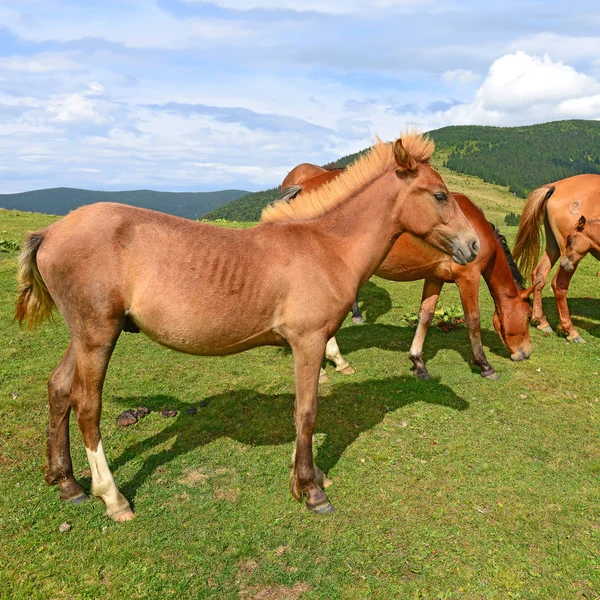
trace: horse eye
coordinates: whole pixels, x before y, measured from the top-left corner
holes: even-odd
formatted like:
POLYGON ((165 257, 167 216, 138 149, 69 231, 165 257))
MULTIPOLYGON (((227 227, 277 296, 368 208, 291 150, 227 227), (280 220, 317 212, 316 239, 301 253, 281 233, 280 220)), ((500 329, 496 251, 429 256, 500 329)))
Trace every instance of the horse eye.
POLYGON ((443 202, 447 200, 447 194, 444 192, 438 192, 434 194, 434 196, 439 202, 443 202))

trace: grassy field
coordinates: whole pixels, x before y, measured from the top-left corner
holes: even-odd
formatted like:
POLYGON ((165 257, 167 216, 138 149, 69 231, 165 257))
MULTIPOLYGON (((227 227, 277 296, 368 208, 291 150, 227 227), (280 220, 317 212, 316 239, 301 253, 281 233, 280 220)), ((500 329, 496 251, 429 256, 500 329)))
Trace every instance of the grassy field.
MULTIPOLYGON (((141 335, 123 334, 110 365, 104 393, 103 440, 118 485, 131 501, 139 518, 120 526, 104 517, 104 506, 95 499, 78 506, 60 503, 57 489, 45 486, 42 475, 47 417, 46 382, 67 345, 67 331, 60 317, 35 332, 22 332, 12 323, 17 253, 0 253, 0 598, 309 598, 540 599, 597 598, 600 594, 600 384, 600 336, 599 263, 588 257, 573 280, 569 302, 576 325, 588 344, 579 345, 532 330, 533 356, 528 362, 513 364, 491 326, 492 304, 484 285, 481 291, 483 338, 488 358, 501 378, 485 381, 471 368, 467 332, 463 326, 449 333, 431 330, 424 353, 433 380, 425 383, 412 377, 407 356, 414 329, 403 325, 403 315, 418 308, 421 284, 395 284, 374 278, 359 294, 367 323, 361 326, 347 321, 337 337, 341 348, 357 372, 345 377, 327 366, 331 382, 321 385, 316 441, 317 461, 334 482, 327 492, 337 511, 331 516, 316 516, 294 501, 288 490, 289 461, 294 440, 292 359, 288 350, 264 348, 227 358, 196 358, 165 350, 141 335), (114 419, 123 410, 142 403, 153 412, 134 426, 120 429, 114 419), (162 418, 161 409, 178 409, 176 418, 162 418), (72 525, 68 533, 58 532, 63 521, 72 525)), ((45 226, 52 217, 0 211, 0 239, 22 240, 25 231, 45 226)), ((76 476, 88 490, 90 475, 81 438, 72 422, 72 449, 76 476)), ((442 306, 459 304, 455 286, 447 286, 442 293, 442 306)), ((544 305, 553 326, 557 312, 548 293, 544 305)), ((506 228, 511 244, 516 231, 506 228)))

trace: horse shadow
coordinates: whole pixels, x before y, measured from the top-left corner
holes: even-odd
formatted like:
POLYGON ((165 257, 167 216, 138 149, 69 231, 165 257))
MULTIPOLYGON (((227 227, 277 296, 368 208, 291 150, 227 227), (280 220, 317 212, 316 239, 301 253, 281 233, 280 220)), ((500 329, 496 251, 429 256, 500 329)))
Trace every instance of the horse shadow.
POLYGON ((364 311, 365 323, 376 323, 377 319, 389 312, 392 308, 392 300, 389 292, 384 288, 377 285, 371 279, 361 287, 358 293, 358 300, 361 313, 364 311))
MULTIPOLYGON (((140 454, 166 441, 170 441, 170 448, 147 457, 130 481, 121 486, 123 492, 129 499, 134 499, 139 488, 157 469, 175 459, 224 436, 250 446, 276 445, 290 443, 295 439, 294 408, 294 394, 263 394, 251 389, 229 391, 206 398, 199 409, 197 404, 184 402, 174 397, 162 395, 120 398, 114 400, 127 406, 145 405, 153 411, 159 411, 165 408, 176 409, 179 413, 172 423, 159 432, 128 447, 111 465, 115 470, 126 464, 140 454), (192 407, 197 408, 196 414, 191 416, 185 411, 192 407)), ((402 376, 354 383, 342 383, 333 387, 328 395, 320 395, 316 433, 325 433, 325 440, 318 450, 317 463, 326 473, 335 466, 343 453, 361 434, 382 422, 386 414, 416 402, 423 402, 460 411, 468 409, 469 403, 447 386, 434 379, 425 383, 410 376, 402 376)))
MULTIPOLYGON (((411 364, 407 356, 415 334, 415 328, 410 326, 400 326, 384 324, 375 324, 367 327, 357 328, 346 327, 340 330, 336 337, 342 354, 375 347, 383 350, 404 352, 406 356, 406 363, 411 364)), ((462 326, 445 333, 438 328, 432 326, 429 330, 423 348, 423 358, 425 363, 434 358, 440 350, 448 349, 456 351, 470 367, 473 373, 479 373, 480 369, 472 364, 472 350, 467 328, 462 326)), ((488 348, 490 353, 503 358, 509 358, 509 354, 496 332, 481 328, 482 344, 488 348)))
MULTIPOLYGON (((588 297, 573 297, 567 296, 567 302, 569 309, 570 316, 575 327, 595 337, 600 338, 600 299, 588 297)), ((559 318, 554 297, 550 296, 542 299, 544 314, 553 328, 556 329, 559 323, 559 318)))

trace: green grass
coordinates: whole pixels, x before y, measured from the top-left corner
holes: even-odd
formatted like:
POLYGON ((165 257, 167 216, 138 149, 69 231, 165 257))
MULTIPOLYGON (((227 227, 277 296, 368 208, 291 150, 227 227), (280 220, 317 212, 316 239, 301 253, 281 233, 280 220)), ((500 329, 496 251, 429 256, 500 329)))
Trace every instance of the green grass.
MULTIPOLYGON (((574 278, 569 301, 576 325, 588 344, 576 345, 532 330, 533 356, 527 363, 512 363, 491 326, 491 301, 484 285, 481 292, 484 347, 501 379, 485 381, 471 368, 467 331, 461 326, 448 334, 433 328, 426 342, 425 356, 433 381, 421 382, 411 376, 407 354, 414 329, 401 324, 402 316, 418 307, 421 283, 397 284, 374 278, 359 294, 367 323, 359 327, 347 321, 337 337, 341 348, 357 372, 345 377, 328 366, 330 383, 321 385, 316 439, 317 461, 335 482, 327 491, 337 510, 332 516, 316 516, 294 501, 288 490, 289 461, 293 446, 293 367, 290 352, 269 347, 226 358, 192 357, 165 350, 141 335, 123 334, 111 362, 105 387, 102 431, 105 448, 118 485, 132 502, 139 518, 122 526, 103 517, 104 507, 97 499, 78 506, 60 503, 57 489, 45 486, 42 475, 47 417, 46 382, 68 343, 62 319, 33 332, 20 331, 12 322, 17 252, 0 254, 0 424, 0 596, 7 598, 423 598, 427 599, 596 598, 600 592, 600 402, 600 313, 598 263, 588 257, 574 278), (122 430, 114 421, 119 412, 142 403, 154 412, 134 426, 122 430), (179 410, 177 418, 165 419, 158 412, 166 407, 179 410), (63 521, 73 526, 67 534, 57 530, 63 521), (194 417, 184 410, 199 407, 194 417)), ((0 211, 0 238, 22 241, 24 232, 52 222, 52 217, 0 211)), ((72 423, 72 449, 76 476, 89 490, 90 476, 80 435, 72 423)), ((443 308, 459 304, 455 286, 445 286, 441 300, 443 308)), ((545 304, 551 324, 556 325, 556 311, 548 293, 545 304)), ((511 243, 516 229, 505 229, 511 243)))

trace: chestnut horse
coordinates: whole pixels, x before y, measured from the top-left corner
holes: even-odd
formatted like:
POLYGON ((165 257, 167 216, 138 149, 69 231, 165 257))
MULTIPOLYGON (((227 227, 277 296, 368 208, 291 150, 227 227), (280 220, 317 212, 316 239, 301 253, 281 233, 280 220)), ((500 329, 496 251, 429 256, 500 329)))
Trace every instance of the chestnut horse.
MULTIPOLYGON (((540 187, 531 193, 524 207, 513 253, 518 265, 526 276, 530 273, 534 284, 532 325, 547 333, 551 333, 552 329, 543 314, 542 301, 542 291, 553 266, 565 253, 568 235, 577 223, 580 216, 585 215, 588 219, 600 217, 600 175, 586 174, 572 177, 540 187), (544 225, 546 243, 545 252, 535 267, 541 248, 540 229, 542 218, 544 225)), ((574 327, 571 320, 566 299, 569 284, 577 265, 574 263, 572 270, 567 270, 561 264, 552 282, 560 323, 557 331, 565 335, 569 341, 576 342, 584 341, 574 327)))
POLYGON ((597 260, 600 260, 600 218, 588 219, 582 215, 567 237, 565 251, 561 259, 561 267, 568 272, 573 272, 582 258, 590 252, 597 260))
POLYGON ((100 203, 82 207, 41 231, 29 234, 19 267, 19 291, 16 318, 33 326, 44 320, 56 306, 68 325, 72 341, 48 383, 49 397, 48 460, 45 478, 49 484, 59 484, 62 499, 78 502, 86 496, 74 477, 69 446, 69 413, 73 408, 85 445, 92 475, 91 492, 105 501, 107 515, 119 522, 135 517, 126 498, 118 491, 105 456, 100 434, 101 396, 108 363, 121 331, 138 329, 168 348, 196 355, 227 355, 263 345, 290 346, 293 352, 296 389, 295 416, 297 435, 290 479, 292 494, 317 513, 334 510, 321 487, 322 475, 313 462, 312 437, 315 426, 319 369, 327 342, 339 328, 359 289, 382 261, 396 237, 406 230, 423 237, 464 264, 476 258, 480 242, 438 173, 428 163, 434 144, 421 135, 411 134, 391 145, 379 143, 335 182, 291 205, 284 202, 265 209, 259 226, 243 230, 221 228, 139 208, 111 203, 100 203))
MULTIPOLYGON (((465 195, 452 192, 459 206, 477 234, 482 246, 477 259, 466 266, 461 266, 451 261, 447 255, 409 233, 400 236, 381 265, 375 271, 376 276, 393 281, 410 281, 425 279, 423 294, 417 329, 409 354, 414 366, 416 375, 422 379, 430 379, 422 354, 425 337, 432 320, 439 295, 445 282, 454 282, 458 286, 471 342, 474 364, 480 367, 482 376, 491 379, 497 378, 497 374, 486 358, 481 341, 478 297, 480 276, 484 277, 495 304, 493 324, 515 362, 529 358, 531 351, 528 320, 531 314, 528 298, 532 290, 525 290, 522 278, 513 260, 505 239, 494 226, 487 222, 482 212, 465 195)), ((288 200, 315 189, 341 175, 344 170, 336 169, 328 171, 318 166, 305 163, 293 169, 283 181, 281 197, 288 200)), ((332 339, 328 345, 327 358, 335 362, 337 370, 348 372, 347 362, 340 354, 332 339)), ((352 310, 354 318, 360 315, 356 301, 352 310)))

